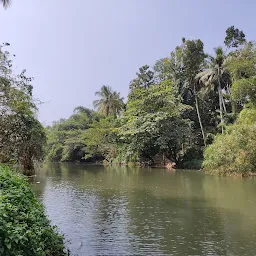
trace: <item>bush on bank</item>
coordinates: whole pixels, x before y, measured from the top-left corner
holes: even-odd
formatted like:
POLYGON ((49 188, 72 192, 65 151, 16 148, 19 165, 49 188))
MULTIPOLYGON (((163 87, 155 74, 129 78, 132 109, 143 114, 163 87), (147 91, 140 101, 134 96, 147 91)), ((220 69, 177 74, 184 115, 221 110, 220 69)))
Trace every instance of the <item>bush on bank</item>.
POLYGON ((39 202, 24 178, 14 173, 8 167, 0 166, 0 255, 11 256, 58 256, 62 256, 66 255, 63 236, 59 235, 55 227, 51 226, 44 212, 44 208, 40 202, 39 202))
POLYGON ((209 172, 222 175, 240 175, 244 176, 256 174, 256 107, 251 107, 249 108, 245 108, 240 114, 238 119, 234 124, 229 126, 224 134, 217 135, 214 140, 214 143, 205 149, 203 166, 206 172, 209 172))

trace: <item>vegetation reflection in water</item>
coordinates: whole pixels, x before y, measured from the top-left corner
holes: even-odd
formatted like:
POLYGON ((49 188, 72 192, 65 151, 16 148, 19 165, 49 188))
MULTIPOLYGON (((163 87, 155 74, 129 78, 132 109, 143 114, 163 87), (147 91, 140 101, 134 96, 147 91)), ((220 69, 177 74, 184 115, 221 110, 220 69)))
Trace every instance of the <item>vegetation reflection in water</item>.
POLYGON ((45 167, 36 178, 42 183, 35 185, 35 189, 45 205, 48 215, 66 236, 71 250, 74 255, 175 255, 253 255, 256 236, 256 218, 254 213, 256 209, 256 202, 255 195, 256 191, 255 180, 213 176, 194 171, 182 171, 170 172, 159 169, 140 169, 125 167, 111 167, 64 164, 53 164, 45 167))

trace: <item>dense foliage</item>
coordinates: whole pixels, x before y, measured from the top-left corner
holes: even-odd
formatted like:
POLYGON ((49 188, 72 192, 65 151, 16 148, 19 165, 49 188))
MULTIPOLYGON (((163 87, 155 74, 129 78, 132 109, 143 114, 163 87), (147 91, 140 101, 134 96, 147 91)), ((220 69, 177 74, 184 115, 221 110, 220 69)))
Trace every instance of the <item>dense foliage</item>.
MULTIPOLYGON (((87 109, 86 113, 75 113, 69 119, 60 121, 48 128, 48 159, 58 161, 92 161, 104 159, 110 163, 126 164, 130 162, 140 164, 161 165, 170 161, 174 162, 180 167, 186 167, 196 168, 200 167, 203 160, 203 153, 206 148, 204 167, 209 170, 209 157, 214 157, 215 148, 218 143, 225 142, 226 136, 234 136, 239 133, 238 129, 244 122, 239 114, 250 103, 251 107, 256 101, 255 87, 256 83, 256 51, 254 43, 246 41, 245 33, 232 26, 227 29, 223 47, 214 48, 213 56, 204 52, 204 44, 200 39, 190 40, 183 38, 181 43, 171 52, 170 56, 156 61, 152 68, 148 65, 141 66, 129 85, 130 90, 126 104, 117 92, 113 91, 109 86, 103 86, 100 91, 95 94, 100 98, 94 102, 97 112, 87 109), (235 121, 239 115, 239 120, 235 121)), ((213 169, 217 170, 219 165, 217 159, 213 169)), ((246 128, 250 129, 248 124, 244 124, 246 128)), ((225 172, 224 166, 221 173, 225 172)), ((247 170, 252 171, 253 167, 247 170)))
POLYGON ((217 135, 215 139, 213 144, 208 147, 205 152, 205 159, 203 164, 205 168, 208 172, 228 175, 236 173, 243 175, 247 175, 256 172, 256 107, 251 108, 246 108, 240 113, 239 117, 235 123, 227 128, 224 134, 217 135))
POLYGON ((46 138, 43 126, 40 123, 36 118, 36 113, 37 109, 33 99, 32 92, 33 88, 31 84, 32 78, 26 76, 25 70, 17 75, 12 72, 12 57, 8 51, 3 49, 9 45, 4 43, 0 48, 0 124, 0 162, 5 163, 18 163, 24 170, 24 174, 31 174, 34 168, 33 161, 41 159, 43 155, 43 148, 46 138))
POLYGON ((62 256, 67 255, 64 250, 64 246, 63 237, 57 233, 56 228, 52 226, 44 213, 44 209, 41 203, 37 199, 25 179, 13 173, 9 168, 0 165, 0 255, 11 256, 23 255, 30 256, 62 256))
POLYGON ((186 143, 186 136, 189 132, 190 121, 181 117, 189 107, 181 103, 181 100, 176 87, 174 87, 170 81, 166 80, 156 85, 153 85, 148 88, 140 87, 133 89, 129 95, 126 111, 120 119, 120 124, 118 130, 119 139, 126 145, 126 153, 131 155, 137 161, 143 160, 145 161, 149 160, 154 162, 153 157, 160 154, 175 161, 179 161, 181 146, 182 148, 182 143, 186 143))
POLYGON ((85 133, 91 126, 95 121, 99 121, 99 115, 91 110, 81 107, 77 107, 74 111, 74 113, 69 119, 65 120, 63 119, 58 122, 55 122, 51 127, 47 127, 47 149, 46 147, 47 155, 47 159, 51 161, 82 161, 85 155, 85 133))
POLYGON ((228 126, 224 134, 216 136, 213 144, 206 149, 205 153, 204 168, 209 172, 227 175, 235 173, 237 174, 246 175, 251 174, 256 172, 256 52, 255 45, 249 43, 243 48, 233 53, 227 63, 227 67, 233 82, 231 89, 231 94, 234 101, 245 107, 240 113, 238 118, 234 124, 228 126))

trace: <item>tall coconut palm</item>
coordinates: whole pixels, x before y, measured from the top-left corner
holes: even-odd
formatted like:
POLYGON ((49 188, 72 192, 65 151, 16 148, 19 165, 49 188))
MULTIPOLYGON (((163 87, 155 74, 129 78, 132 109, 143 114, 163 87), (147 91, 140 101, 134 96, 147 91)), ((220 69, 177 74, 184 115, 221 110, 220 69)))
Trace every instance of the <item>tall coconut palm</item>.
POLYGON ((1 2, 2 4, 5 8, 9 6, 11 2, 11 0, 0 0, 0 4, 1 2))
POLYGON ((201 131, 204 143, 205 147, 206 145, 206 138, 203 126, 200 112, 199 108, 198 95, 198 89, 200 88, 196 88, 200 86, 195 80, 194 82, 190 84, 192 85, 191 88, 195 99, 195 103, 197 115, 201 131))
POLYGON ((205 70, 196 75, 195 79, 199 82, 208 87, 215 89, 217 84, 217 88, 219 97, 219 106, 221 123, 222 133, 224 132, 224 128, 223 127, 224 123, 223 112, 226 113, 226 108, 222 92, 223 87, 221 82, 226 74, 227 76, 227 71, 225 65, 225 61, 226 57, 221 47, 219 47, 215 49, 215 57, 209 56, 209 67, 205 70))
POLYGON ((106 116, 110 116, 111 115, 115 116, 119 114, 121 114, 120 113, 124 106, 123 98, 120 97, 120 93, 116 93, 118 92, 112 90, 111 87, 105 85, 103 86, 102 86, 100 91, 96 92, 95 95, 100 97, 100 99, 93 102, 94 107, 98 110, 98 112, 106 116))
POLYGON ((180 61, 179 68, 181 71, 181 75, 178 74, 178 80, 176 80, 179 85, 178 87, 182 97, 183 101, 191 104, 195 99, 196 110, 201 131, 205 147, 206 145, 206 139, 199 108, 198 97, 198 92, 200 88, 200 84, 194 79, 196 74, 204 67, 206 55, 204 52, 204 46, 202 40, 186 40, 183 37, 182 42, 180 49, 176 48, 176 58, 180 61))

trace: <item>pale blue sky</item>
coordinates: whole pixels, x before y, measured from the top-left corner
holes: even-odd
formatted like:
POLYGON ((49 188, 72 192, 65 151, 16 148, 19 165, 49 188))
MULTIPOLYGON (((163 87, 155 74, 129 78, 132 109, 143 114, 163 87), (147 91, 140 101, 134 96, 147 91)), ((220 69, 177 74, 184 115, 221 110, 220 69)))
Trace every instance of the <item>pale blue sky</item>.
POLYGON ((92 102, 95 98, 94 94, 101 86, 105 84, 120 92, 122 96, 127 96, 129 83, 133 79, 138 68, 144 64, 153 65, 156 60, 169 55, 176 45, 180 44, 181 38, 194 39, 200 38, 204 43, 208 53, 214 47, 221 45, 225 36, 225 31, 230 25, 234 25, 245 32, 249 40, 256 39, 255 18, 256 0, 114 0, 12 0, 12 6, 6 10, 0 9, 0 42, 11 42, 11 52, 16 54, 15 68, 18 70, 26 68, 29 75, 34 76, 34 96, 44 102, 40 107, 39 118, 45 124, 49 124, 53 121, 70 116, 76 106, 81 105, 92 108, 92 102))

